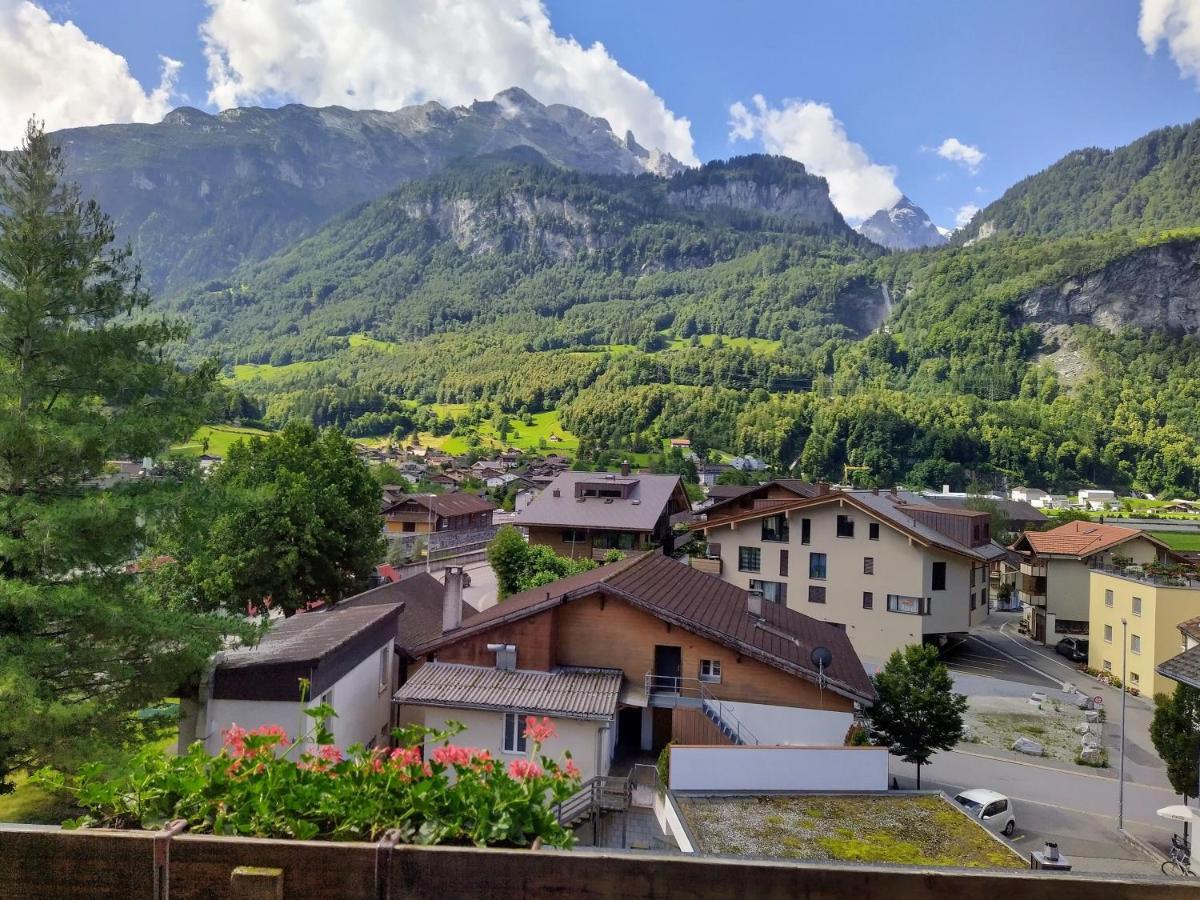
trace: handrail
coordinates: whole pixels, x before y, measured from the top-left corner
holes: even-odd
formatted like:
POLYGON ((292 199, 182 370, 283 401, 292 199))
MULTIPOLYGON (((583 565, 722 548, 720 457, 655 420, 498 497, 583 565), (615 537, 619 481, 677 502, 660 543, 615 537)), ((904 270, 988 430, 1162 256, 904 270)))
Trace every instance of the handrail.
POLYGON ((594 776, 583 783, 577 792, 556 805, 556 817, 560 824, 566 824, 586 810, 590 810, 590 815, 595 816, 606 809, 605 799, 620 798, 619 804, 606 808, 624 811, 629 807, 630 784, 629 779, 616 776, 594 776))
POLYGON ((661 676, 648 671, 645 676, 645 689, 648 697, 654 693, 675 695, 699 700, 702 706, 707 706, 736 734, 736 743, 759 744, 758 738, 752 732, 729 707, 727 702, 721 700, 715 696, 701 679, 678 676, 661 676))

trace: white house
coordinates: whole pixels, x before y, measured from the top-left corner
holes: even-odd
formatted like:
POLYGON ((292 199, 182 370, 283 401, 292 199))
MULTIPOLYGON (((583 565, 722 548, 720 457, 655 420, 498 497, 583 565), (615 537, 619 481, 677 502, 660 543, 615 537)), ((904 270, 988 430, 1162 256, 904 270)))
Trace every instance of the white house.
POLYGON ((1029 487, 1016 487, 1011 489, 1009 495, 1010 499, 1014 501, 1028 503, 1036 508, 1044 508, 1046 505, 1046 501, 1051 495, 1042 489, 1029 487))
POLYGON ((1111 490, 1095 489, 1079 489, 1078 494, 1078 499, 1080 506, 1094 510, 1102 510, 1114 505, 1116 501, 1115 492, 1111 490))

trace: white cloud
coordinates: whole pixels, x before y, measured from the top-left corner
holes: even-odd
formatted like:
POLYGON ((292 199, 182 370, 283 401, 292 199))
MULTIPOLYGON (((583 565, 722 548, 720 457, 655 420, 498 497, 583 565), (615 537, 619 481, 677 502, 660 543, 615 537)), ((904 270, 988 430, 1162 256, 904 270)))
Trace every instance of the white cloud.
POLYGON ((1200 5, 1194 0, 1142 0, 1138 29, 1138 33, 1148 54, 1153 55, 1161 42, 1165 42, 1182 75, 1195 78, 1200 87, 1200 5))
POLYGON ((27 0, 0 0, 0 148, 13 148, 19 143, 30 115, 45 121, 48 130, 101 123, 159 120, 170 108, 170 100, 181 63, 162 56, 162 75, 159 85, 148 93, 132 75, 124 57, 91 40, 72 22, 55 22, 41 6, 27 0))
POLYGON ((973 174, 977 171, 980 165, 986 157, 985 153, 976 146, 963 143, 954 137, 949 137, 936 149, 936 153, 943 158, 961 164, 973 174))
POLYGON ((831 200, 847 219, 862 220, 880 209, 889 208, 903 196, 896 184, 896 171, 893 167, 872 163, 864 148, 848 138, 843 123, 837 119, 829 105, 809 101, 786 100, 780 108, 769 107, 761 94, 752 98, 753 109, 738 101, 730 107, 730 139, 746 140, 760 138, 766 152, 788 156, 801 162, 813 173, 824 177, 829 181, 831 200))
POLYGON ((209 102, 222 108, 252 103, 296 101, 308 104, 390 109, 432 100, 454 105, 487 98, 516 85, 546 103, 567 103, 607 119, 619 137, 631 129, 641 144, 670 152, 684 162, 696 163, 689 120, 674 115, 646 82, 625 71, 599 42, 587 47, 556 34, 541 0, 321 0, 255 0, 207 0, 210 14, 201 27, 210 83, 209 102))
POLYGON ((959 208, 956 212, 955 217, 955 224, 956 228, 961 228, 967 225, 979 210, 979 207, 973 203, 967 203, 959 208))

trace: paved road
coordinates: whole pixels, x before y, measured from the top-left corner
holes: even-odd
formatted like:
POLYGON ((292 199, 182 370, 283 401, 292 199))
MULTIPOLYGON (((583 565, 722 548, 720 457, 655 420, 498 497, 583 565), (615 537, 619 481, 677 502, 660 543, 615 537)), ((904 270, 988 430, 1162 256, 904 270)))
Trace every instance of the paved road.
POLYGON ((945 647, 942 657, 952 671, 978 677, 984 677, 1030 685, 1038 689, 1061 688, 1061 681, 1037 670, 1037 666, 1023 661, 1023 655, 1018 647, 995 647, 985 637, 978 634, 972 634, 945 647))
POLYGON ((464 601, 480 611, 488 608, 497 602, 497 585, 495 573, 487 562, 467 566, 465 570, 469 574, 471 583, 469 587, 464 588, 464 601))

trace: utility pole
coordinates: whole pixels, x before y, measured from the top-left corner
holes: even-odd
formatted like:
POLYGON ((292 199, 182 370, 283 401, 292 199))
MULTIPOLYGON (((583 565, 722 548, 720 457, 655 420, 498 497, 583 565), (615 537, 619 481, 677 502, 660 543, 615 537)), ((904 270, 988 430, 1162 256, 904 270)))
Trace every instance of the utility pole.
POLYGON ((1121 621, 1122 629, 1122 688, 1120 764, 1119 769, 1119 797, 1118 826, 1120 831, 1124 831, 1123 822, 1124 802, 1124 783, 1126 736, 1126 682, 1127 674, 1126 670, 1127 648, 1127 619, 1122 617, 1121 621))

